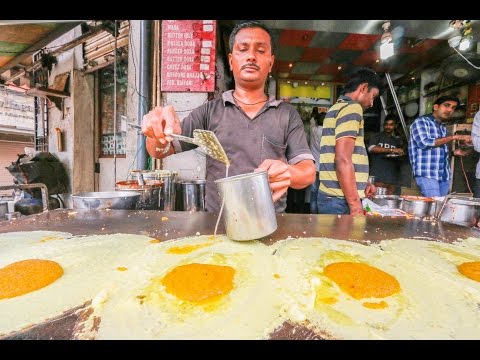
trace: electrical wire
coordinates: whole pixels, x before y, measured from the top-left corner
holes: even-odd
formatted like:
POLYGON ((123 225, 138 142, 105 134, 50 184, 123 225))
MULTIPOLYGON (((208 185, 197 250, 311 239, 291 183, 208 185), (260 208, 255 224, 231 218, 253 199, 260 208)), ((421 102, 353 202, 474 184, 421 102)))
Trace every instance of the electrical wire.
POLYGON ((480 67, 476 66, 472 63, 459 51, 454 47, 453 49, 470 65, 474 68, 478 70, 480 70, 480 67))
POLYGON ((131 176, 130 169, 131 171, 132 167, 136 161, 137 155, 138 157, 139 151, 143 148, 143 144, 140 144, 142 145, 138 147, 134 157, 127 170, 127 179, 131 176))
POLYGON ((473 192, 470 186, 468 178, 466 174, 465 168, 464 167, 463 158, 461 155, 460 159, 462 171, 465 178, 466 184, 469 191, 469 192, 473 194, 473 192))

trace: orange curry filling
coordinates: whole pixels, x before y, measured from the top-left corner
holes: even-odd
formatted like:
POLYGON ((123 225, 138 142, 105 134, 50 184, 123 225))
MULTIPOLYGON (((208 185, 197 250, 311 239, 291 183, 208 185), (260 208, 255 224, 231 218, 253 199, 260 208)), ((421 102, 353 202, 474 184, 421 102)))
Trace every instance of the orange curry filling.
POLYGON ((55 281, 63 275, 64 271, 62 267, 55 261, 36 259, 29 259, 10 264, 0 270, 0 299, 12 298, 18 296, 20 296, 47 286, 55 281))
MULTIPOLYGON (((327 277, 338 285, 343 291, 357 300, 365 298, 384 298, 400 291, 400 285, 396 278, 389 274, 377 268, 362 263, 346 262, 338 262, 327 265, 324 270, 324 273, 327 277)), ((366 307, 382 306, 381 304, 370 306, 366 307)))
POLYGON ((204 303, 217 300, 228 293, 233 289, 233 281, 235 269, 229 266, 223 266, 207 264, 193 263, 192 264, 182 265, 174 268, 163 277, 162 283, 165 287, 167 292, 182 300, 198 303, 204 303))

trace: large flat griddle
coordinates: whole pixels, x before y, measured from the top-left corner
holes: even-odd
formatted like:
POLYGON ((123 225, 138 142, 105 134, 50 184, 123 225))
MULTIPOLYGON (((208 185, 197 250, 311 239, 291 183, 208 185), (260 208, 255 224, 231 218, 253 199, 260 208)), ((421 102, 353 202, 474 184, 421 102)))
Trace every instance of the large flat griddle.
MULTIPOLYGON (((179 212, 116 210, 70 210, 62 209, 24 217, 9 221, 0 221, 0 233, 22 231, 32 231, 39 230, 68 232, 77 235, 91 235, 121 233, 139 234, 149 236, 161 240, 167 240, 200 234, 205 235, 213 234, 216 220, 216 214, 204 212, 179 212)), ((480 231, 476 229, 422 219, 411 219, 370 216, 360 217, 328 215, 286 214, 277 215, 278 228, 272 235, 260 240, 268 245, 289 237, 324 237, 366 243, 375 243, 385 239, 410 238, 450 243, 458 239, 480 236, 480 231)), ((75 339, 75 327, 82 313, 82 307, 71 310, 53 319, 8 336, 3 339, 75 339)), ((328 338, 328 334, 318 334, 303 326, 286 323, 271 334, 271 339, 315 339, 328 338)), ((220 224, 218 234, 225 234, 224 227, 220 224)))

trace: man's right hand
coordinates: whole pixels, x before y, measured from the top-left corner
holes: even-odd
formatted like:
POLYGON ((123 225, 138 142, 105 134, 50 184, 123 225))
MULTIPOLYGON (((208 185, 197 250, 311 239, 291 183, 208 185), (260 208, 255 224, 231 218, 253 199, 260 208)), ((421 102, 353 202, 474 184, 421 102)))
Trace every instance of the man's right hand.
POLYGON ((172 106, 166 106, 164 107, 158 106, 142 117, 142 132, 148 137, 157 140, 164 145, 167 141, 170 142, 174 139, 169 135, 173 133, 177 134, 181 134, 181 128, 178 116, 172 106))
POLYGON ((401 148, 393 148, 392 153, 398 155, 398 156, 402 156, 405 155, 404 150, 401 148))
POLYGON ((466 143, 467 144, 471 144, 472 142, 472 140, 471 135, 453 135, 453 139, 458 141, 462 141, 466 143))

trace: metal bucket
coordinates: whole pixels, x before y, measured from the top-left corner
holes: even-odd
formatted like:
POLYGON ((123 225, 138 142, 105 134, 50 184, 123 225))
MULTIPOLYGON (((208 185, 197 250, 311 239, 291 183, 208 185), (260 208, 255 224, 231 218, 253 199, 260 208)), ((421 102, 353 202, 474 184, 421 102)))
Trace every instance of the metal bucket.
POLYGON ((160 191, 162 184, 154 185, 139 185, 138 180, 128 180, 122 181, 116 183, 115 191, 134 192, 140 195, 138 200, 137 209, 144 210, 159 210, 159 197, 160 191))
POLYGON ((230 239, 244 241, 258 239, 266 236, 274 232, 277 228, 277 224, 275 211, 268 179, 268 175, 266 171, 249 173, 220 179, 215 181, 219 190, 221 199, 224 199, 224 221, 227 235, 230 239))
POLYGON ((190 181, 184 181, 176 183, 178 194, 177 210, 188 211, 206 211, 205 202, 205 190, 206 180, 194 180, 190 181))
POLYGON ((71 196, 73 201, 73 208, 78 209, 128 209, 126 210, 136 209, 137 203, 140 196, 139 192, 121 191, 112 191, 108 192, 82 192, 76 193, 71 196))

